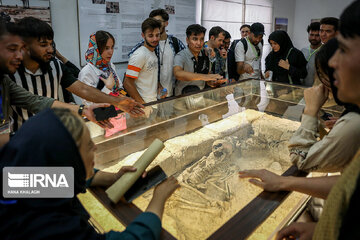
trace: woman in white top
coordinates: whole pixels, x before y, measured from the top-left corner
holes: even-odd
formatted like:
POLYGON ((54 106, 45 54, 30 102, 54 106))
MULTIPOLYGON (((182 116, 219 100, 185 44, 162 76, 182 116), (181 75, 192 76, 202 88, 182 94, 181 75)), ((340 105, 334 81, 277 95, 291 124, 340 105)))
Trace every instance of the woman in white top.
MULTIPOLYGON (((114 51, 115 40, 113 36, 108 32, 104 31, 98 31, 90 36, 89 45, 88 49, 85 54, 85 58, 88 64, 80 71, 79 76, 79 80, 102 91, 102 92, 113 95, 118 96, 119 94, 126 95, 126 92, 124 91, 122 83, 117 74, 115 68, 114 64, 110 62, 114 51)), ((90 104, 84 99, 81 100, 85 104, 90 104)))
MULTIPOLYGON (((103 31, 98 31, 90 36, 88 49, 85 54, 85 58, 88 64, 79 72, 79 80, 84 83, 99 89, 103 92, 115 96, 126 95, 123 85, 116 72, 114 64, 110 62, 114 51, 115 39, 109 32, 103 31)), ((123 113, 109 120, 113 124, 114 128, 110 129, 106 129, 105 138, 127 128, 126 123, 126 118, 125 113, 123 113)), ((82 98, 83 104, 91 104, 91 103, 82 98)))

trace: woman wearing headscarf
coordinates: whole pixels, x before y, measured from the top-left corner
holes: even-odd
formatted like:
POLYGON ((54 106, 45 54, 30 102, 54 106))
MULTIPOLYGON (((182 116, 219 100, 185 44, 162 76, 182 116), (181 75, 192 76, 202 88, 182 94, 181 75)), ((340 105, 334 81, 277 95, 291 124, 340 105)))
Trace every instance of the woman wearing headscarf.
MULTIPOLYGON (((98 31, 91 35, 89 42, 88 49, 85 54, 85 58, 88 64, 80 71, 79 76, 79 80, 90 86, 97 88, 105 93, 110 94, 115 96, 122 95, 126 95, 126 92, 124 91, 122 82, 119 78, 115 69, 115 65, 111 61, 112 56, 114 52, 115 39, 109 32, 103 31, 98 31)), ((86 104, 86 100, 82 99, 83 103, 86 104)))
POLYGON ((338 43, 336 39, 331 39, 321 48, 315 58, 316 73, 319 79, 322 84, 312 88, 306 89, 304 93, 306 105, 302 116, 301 125, 289 142, 290 160, 300 169, 306 171, 333 172, 343 171, 343 170, 360 147, 360 127, 360 111, 358 106, 351 104, 341 102, 337 96, 337 89, 334 84, 335 80, 333 75, 334 69, 328 66, 328 61, 334 54, 338 48, 338 43), (344 106, 345 110, 335 124, 329 133, 319 141, 317 140, 318 134, 318 117, 320 109, 327 99, 331 91, 335 100, 338 105, 344 106))
MULTIPOLYGON (((114 51, 115 39, 109 32, 103 31, 98 31, 90 36, 88 49, 85 54, 85 58, 88 64, 79 72, 79 80, 86 84, 97 88, 103 92, 115 96, 126 95, 123 85, 116 72, 115 67, 111 60, 114 51)), ((105 137, 108 137, 127 128, 126 121, 126 117, 125 113, 122 113, 113 118, 109 119, 114 128, 110 129, 106 129, 105 137)), ((84 99, 82 99, 83 104, 90 104, 84 99)))
MULTIPOLYGON (((334 70, 327 65, 339 46, 336 39, 331 39, 323 46, 315 58, 316 71, 322 84, 305 90, 305 99, 306 105, 300 127, 291 140, 290 150, 292 161, 294 161, 294 154, 299 155, 297 165, 301 169, 308 171, 342 171, 341 175, 318 177, 303 177, 281 176, 266 170, 247 170, 239 172, 240 178, 253 178, 248 181, 268 191, 274 192, 283 191, 296 191, 326 200, 319 222, 294 223, 278 232, 276 239, 359 239, 360 232, 356 222, 359 214, 360 182, 359 172, 360 168, 360 152, 359 148, 360 130, 360 124, 359 105, 343 103, 337 99, 347 109, 328 134, 321 141, 316 140, 318 121, 317 114, 321 106, 326 100, 328 91, 335 87, 333 75, 334 70)), ((333 94, 336 99, 338 94, 333 94)))
POLYGON ((307 62, 302 52, 294 47, 292 42, 288 34, 284 31, 274 31, 274 32, 270 34, 268 40, 272 48, 272 50, 268 55, 265 60, 265 78, 269 78, 269 71, 273 72, 272 80, 276 82, 288 83, 292 84, 301 85, 300 79, 306 77, 307 73, 306 66, 307 62))
MULTIPOLYGON (((165 201, 179 185, 174 178, 170 178, 155 188, 154 196, 145 212, 141 214, 122 232, 112 231, 102 235, 97 233, 88 222, 89 216, 75 195, 85 192, 86 185, 97 186, 108 186, 115 182, 126 171, 135 171, 133 167, 124 167, 116 174, 107 173, 99 171, 94 174, 93 166, 95 146, 90 137, 88 129, 81 119, 65 109, 47 109, 28 120, 16 134, 0 151, 0 167, 22 166, 41 167, 74 167, 74 198, 29 198, 5 199, 1 194, 0 205, 0 234, 2 239, 87 239, 159 239, 161 230, 161 219, 165 201)), ((1 171, 1 185, 3 180, 3 171, 1 171)))

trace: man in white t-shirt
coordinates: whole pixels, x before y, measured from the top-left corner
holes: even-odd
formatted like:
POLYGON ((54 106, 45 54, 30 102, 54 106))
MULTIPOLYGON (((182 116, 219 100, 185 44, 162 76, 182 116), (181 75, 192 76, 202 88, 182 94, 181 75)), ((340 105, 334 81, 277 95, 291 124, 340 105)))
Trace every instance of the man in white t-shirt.
MULTIPOLYGON (((159 68, 158 75, 159 87, 158 91, 160 91, 165 88, 166 88, 167 95, 162 96, 165 97, 169 97, 173 96, 173 90, 175 86, 175 79, 173 75, 173 68, 174 58, 177 53, 186 48, 182 41, 173 35, 167 33, 166 27, 168 26, 169 22, 169 15, 165 9, 158 8, 150 12, 149 16, 158 20, 162 23, 160 30, 160 40, 158 45, 155 49, 155 53, 158 58, 158 64, 159 68)), ((144 41, 141 41, 132 48, 129 54, 129 57, 140 47, 144 45, 144 41)))
POLYGON ((147 103, 152 102, 157 100, 158 78, 158 59, 154 51, 156 47, 159 43, 160 38, 160 34, 161 22, 153 18, 147 18, 142 24, 142 36, 144 40, 144 45, 138 48, 130 57, 124 81, 124 86, 129 95, 139 103, 147 103))
POLYGON ((261 72, 261 64, 262 50, 263 46, 261 42, 264 34, 264 25, 260 23, 255 23, 251 25, 249 35, 242 40, 237 43, 235 49, 235 59, 237 66, 237 71, 240 75, 239 80, 243 80, 251 78, 260 79, 262 75, 261 72))

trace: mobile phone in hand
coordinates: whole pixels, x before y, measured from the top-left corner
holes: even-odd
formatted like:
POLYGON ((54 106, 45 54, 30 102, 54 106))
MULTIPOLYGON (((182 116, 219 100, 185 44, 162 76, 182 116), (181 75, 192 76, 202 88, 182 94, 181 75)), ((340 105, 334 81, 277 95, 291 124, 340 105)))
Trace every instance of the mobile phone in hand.
POLYGON ((99 121, 103 121, 113 117, 116 117, 117 115, 117 113, 114 106, 112 105, 109 107, 104 107, 96 108, 93 110, 95 117, 96 120, 99 121))
POLYGON ((147 172, 147 174, 145 178, 140 177, 134 184, 124 195, 124 197, 127 202, 131 202, 138 197, 153 187, 159 184, 168 178, 167 177, 167 176, 160 166, 156 165, 154 168, 147 172))

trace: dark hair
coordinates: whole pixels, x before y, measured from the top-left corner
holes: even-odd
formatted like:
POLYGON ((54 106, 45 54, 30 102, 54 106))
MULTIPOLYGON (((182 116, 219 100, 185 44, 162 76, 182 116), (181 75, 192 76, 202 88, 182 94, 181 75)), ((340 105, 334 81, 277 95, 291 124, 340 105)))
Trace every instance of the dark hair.
POLYGON ((198 24, 191 24, 193 25, 189 25, 186 30, 186 35, 188 39, 192 34, 197 35, 201 33, 204 33, 204 36, 206 32, 206 28, 198 24))
POLYGON ((231 36, 229 32, 227 31, 225 31, 225 39, 231 39, 231 36))
POLYGON ((147 19, 143 21, 142 26, 141 24, 142 33, 145 33, 147 29, 153 30, 157 28, 161 29, 161 22, 153 18, 147 18, 147 19))
POLYGON ((243 24, 240 28, 240 32, 241 30, 242 29, 246 27, 250 29, 251 26, 247 24, 243 24))
POLYGON ((325 17, 327 18, 322 18, 320 21, 320 25, 324 25, 323 24, 327 25, 331 25, 333 26, 335 31, 337 31, 339 26, 339 19, 334 17, 325 17))
POLYGON ((337 96, 337 92, 338 90, 336 86, 334 85, 335 79, 333 75, 334 71, 334 69, 329 66, 328 63, 332 56, 334 55, 338 48, 338 41, 336 38, 332 38, 325 44, 324 44, 316 55, 315 60, 316 73, 318 74, 319 78, 320 81, 325 85, 329 84, 328 83, 324 83, 321 79, 319 75, 319 70, 323 70, 321 71, 328 76, 330 83, 331 90, 334 97, 335 102, 339 105, 345 107, 345 109, 341 115, 342 116, 350 112, 355 112, 360 113, 360 108, 357 106, 353 104, 347 103, 342 102, 337 96))
POLYGON ((216 38, 222 33, 224 36, 225 34, 225 30, 223 29, 219 26, 214 26, 216 27, 212 27, 209 32, 209 38, 210 40, 211 36, 214 36, 216 38))
POLYGON ((0 38, 5 35, 7 34, 18 35, 16 36, 21 36, 22 29, 16 24, 12 22, 6 22, 2 20, 0 20, 0 38))
POLYGON ((104 31, 100 30, 95 33, 96 43, 98 47, 100 54, 102 54, 106 46, 108 39, 110 39, 110 37, 113 41, 115 46, 115 40, 112 34, 106 31, 104 31))
POLYGON ((321 81, 321 76, 320 78, 319 74, 319 70, 322 70, 323 73, 327 75, 331 83, 335 81, 333 74, 335 70, 329 66, 328 62, 330 59, 334 54, 338 48, 338 42, 336 38, 333 38, 323 45, 318 52, 315 57, 315 65, 316 71, 320 81, 325 85, 329 86, 330 83, 325 83, 321 81))
POLYGON ((360 21, 360 1, 358 0, 356 1, 355 1, 346 8, 343 12, 340 17, 340 29, 341 35, 345 38, 349 38, 347 37, 353 38, 356 36, 360 36, 360 31, 359 27, 360 21))
POLYGON ((169 20, 169 16, 165 9, 164 9, 158 8, 160 9, 156 9, 150 12, 149 17, 152 18, 156 16, 161 16, 161 17, 164 21, 168 21, 169 20))
POLYGON ((307 30, 308 34, 310 31, 320 31, 320 22, 312 22, 309 26, 308 24, 307 30))
POLYGON ((201 33, 204 33, 204 36, 206 32, 206 28, 198 24, 191 24, 193 25, 189 25, 186 30, 186 35, 188 39, 192 34, 197 35, 201 33))
POLYGON ((52 27, 47 23, 39 19, 32 17, 26 17, 22 19, 21 19, 18 23, 22 30, 21 36, 25 38, 36 38, 40 40, 40 39, 44 38, 48 40, 53 40, 54 36, 54 33, 52 27))

